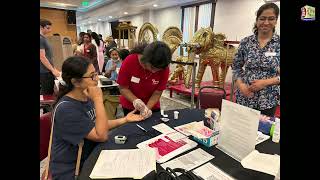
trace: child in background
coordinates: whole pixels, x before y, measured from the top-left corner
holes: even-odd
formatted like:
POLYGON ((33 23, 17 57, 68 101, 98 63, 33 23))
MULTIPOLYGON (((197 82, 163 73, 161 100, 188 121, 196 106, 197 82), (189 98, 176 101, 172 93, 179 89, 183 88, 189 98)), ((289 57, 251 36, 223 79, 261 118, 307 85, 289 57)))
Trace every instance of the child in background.
POLYGON ((109 52, 111 59, 109 60, 108 61, 105 67, 105 76, 111 80, 116 81, 118 77, 118 73, 121 66, 122 62, 119 57, 119 51, 115 48, 111 48, 109 51, 109 52))

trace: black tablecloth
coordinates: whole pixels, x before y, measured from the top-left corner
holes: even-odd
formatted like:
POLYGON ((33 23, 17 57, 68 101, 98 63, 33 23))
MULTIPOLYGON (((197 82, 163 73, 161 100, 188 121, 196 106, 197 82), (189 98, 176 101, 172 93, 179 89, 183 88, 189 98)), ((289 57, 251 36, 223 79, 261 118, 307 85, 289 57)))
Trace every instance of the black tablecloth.
MULTIPOLYGON (((152 114, 152 117, 144 121, 137 123, 145 128, 149 132, 145 133, 136 126, 136 123, 132 123, 126 124, 113 130, 109 132, 109 139, 107 142, 99 144, 93 151, 84 164, 82 168, 81 172, 79 176, 79 180, 90 180, 89 176, 96 162, 101 151, 102 150, 129 149, 136 149, 136 145, 139 143, 149 139, 158 135, 160 135, 160 133, 151 127, 157 124, 163 123, 160 119, 160 112, 152 114), (115 135, 125 135, 127 138, 127 142, 122 145, 115 144, 114 139, 115 135)), ((274 176, 259 172, 243 168, 241 164, 237 161, 227 155, 215 147, 208 148, 203 145, 199 144, 197 147, 201 148, 215 157, 210 162, 227 173, 233 177, 237 179, 250 180, 273 180, 274 176)), ((170 121, 166 123, 168 126, 173 127, 185 124, 190 122, 204 120, 204 110, 194 109, 189 109, 185 109, 179 110, 179 119, 174 121, 173 116, 173 111, 166 111, 165 113, 169 115, 170 121)), ((280 154, 280 145, 272 142, 270 139, 256 146, 256 148, 259 152, 271 154, 280 154)), ((163 168, 157 162, 157 171, 163 168)), ((195 149, 193 149, 182 154, 185 154, 195 149)))

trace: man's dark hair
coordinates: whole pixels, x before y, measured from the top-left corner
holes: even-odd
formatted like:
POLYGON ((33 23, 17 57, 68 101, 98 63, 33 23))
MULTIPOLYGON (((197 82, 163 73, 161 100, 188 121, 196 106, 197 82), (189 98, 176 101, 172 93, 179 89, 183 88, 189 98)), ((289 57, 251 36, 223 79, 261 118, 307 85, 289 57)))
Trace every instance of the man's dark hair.
POLYGON ((52 23, 48 20, 44 19, 40 19, 40 26, 43 28, 47 26, 48 25, 52 25, 52 23))
POLYGON ((142 54, 141 61, 143 63, 150 63, 153 67, 161 69, 164 69, 170 64, 172 56, 171 51, 167 44, 163 42, 159 41, 156 41, 151 43, 145 47, 142 54))

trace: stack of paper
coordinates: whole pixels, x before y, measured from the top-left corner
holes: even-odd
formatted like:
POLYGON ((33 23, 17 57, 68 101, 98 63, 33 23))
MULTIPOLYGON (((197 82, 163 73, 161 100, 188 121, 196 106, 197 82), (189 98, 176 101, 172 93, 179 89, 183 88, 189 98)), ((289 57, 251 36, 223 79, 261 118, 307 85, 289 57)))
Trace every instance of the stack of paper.
POLYGON ((258 128, 260 113, 261 112, 226 100, 222 100, 221 124, 220 135, 218 144, 217 148, 221 150, 225 153, 232 157, 239 162, 249 154, 255 149, 258 128))
POLYGON ((212 164, 210 163, 208 163, 198 168, 193 171, 194 173, 195 174, 205 180, 235 180, 231 176, 227 174, 223 171, 218 168, 212 164))
POLYGON ((162 134, 158 136, 143 142, 137 144, 137 147, 141 149, 147 148, 148 149, 155 149, 156 151, 156 159, 158 163, 162 163, 167 161, 176 156, 197 146, 197 143, 191 140, 187 137, 180 133, 176 131, 171 133, 166 134, 162 134))
POLYGON ((178 168, 182 168, 188 171, 203 164, 208 161, 209 161, 215 157, 212 155, 199 148, 195 150, 177 158, 162 164, 161 166, 165 169, 168 167, 172 168, 170 169, 178 168))
POLYGON ((272 175, 276 175, 279 169, 280 165, 280 156, 278 155, 272 155, 268 154, 260 153, 256 150, 255 150, 252 152, 241 161, 242 166, 245 168, 254 170, 272 175))
POLYGON ((205 139, 211 137, 214 132, 213 130, 205 126, 204 125, 203 121, 199 121, 201 122, 193 122, 179 126, 175 127, 176 130, 186 135, 187 136, 191 135, 199 139, 205 139))
POLYGON ((90 175, 90 179, 97 179, 118 178, 128 178, 141 179, 152 171, 156 169, 156 154, 154 150, 150 149, 127 149, 125 150, 103 150, 100 154, 98 159, 90 175))

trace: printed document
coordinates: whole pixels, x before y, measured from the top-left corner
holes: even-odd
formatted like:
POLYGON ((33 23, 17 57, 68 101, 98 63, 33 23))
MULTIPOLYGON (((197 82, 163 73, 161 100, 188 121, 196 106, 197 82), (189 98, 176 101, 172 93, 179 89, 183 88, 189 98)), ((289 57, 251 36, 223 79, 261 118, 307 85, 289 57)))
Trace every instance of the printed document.
POLYGON ((206 164, 194 170, 193 169, 194 174, 195 174, 205 180, 236 180, 230 176, 223 171, 218 168, 211 163, 206 163, 206 164))
POLYGON ((275 154, 275 155, 260 153, 256 150, 255 150, 252 152, 246 157, 241 161, 242 166, 245 168, 254 170, 272 175, 276 175, 280 167, 280 156, 275 154))
POLYGON ((182 168, 188 171, 195 168, 214 158, 215 157, 200 148, 197 149, 192 151, 186 154, 177 158, 162 164, 161 166, 165 169, 168 167, 172 168, 170 169, 178 168, 182 168))
POLYGON ((221 122, 220 137, 217 148, 221 150, 239 162, 250 153, 255 149, 258 128, 260 113, 261 112, 226 100, 222 100, 221 122))
POLYGON ((146 175, 150 173, 151 171, 156 170, 156 152, 152 149, 126 149, 124 150, 102 150, 94 167, 90 175, 90 179, 96 179, 119 178, 127 178, 142 179, 146 175))
POLYGON ((163 123, 161 123, 159 124, 151 127, 154 129, 162 133, 162 134, 166 134, 174 132, 176 132, 176 131, 167 125, 163 123))
POLYGON ((261 143, 269 139, 271 137, 268 135, 266 135, 259 131, 257 131, 256 145, 261 143))
POLYGON ((197 143, 189 139, 189 138, 178 132, 174 132, 172 133, 166 134, 162 134, 146 141, 137 144, 137 147, 141 149, 145 148, 150 149, 155 149, 156 151, 156 159, 158 163, 163 163, 180 154, 193 148, 197 146, 197 143))

